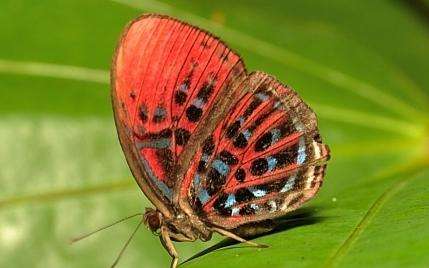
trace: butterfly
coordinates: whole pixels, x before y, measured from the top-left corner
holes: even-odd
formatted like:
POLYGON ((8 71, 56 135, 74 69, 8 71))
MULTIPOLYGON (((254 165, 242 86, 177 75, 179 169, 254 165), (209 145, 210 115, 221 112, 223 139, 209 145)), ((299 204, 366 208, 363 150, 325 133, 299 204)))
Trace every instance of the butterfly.
POLYGON ((318 129, 316 115, 303 101, 294 90, 278 81, 273 76, 259 71, 248 73, 242 59, 221 40, 208 32, 172 17, 156 14, 145 14, 130 23, 125 29, 115 52, 111 72, 112 101, 115 121, 120 142, 128 164, 138 185, 157 209, 147 209, 144 215, 144 223, 157 235, 172 258, 171 267, 176 267, 178 263, 178 254, 172 241, 209 240, 214 232, 236 240, 259 246, 241 236, 267 231, 266 223, 296 209, 316 194, 322 184, 330 149, 322 141, 318 129))

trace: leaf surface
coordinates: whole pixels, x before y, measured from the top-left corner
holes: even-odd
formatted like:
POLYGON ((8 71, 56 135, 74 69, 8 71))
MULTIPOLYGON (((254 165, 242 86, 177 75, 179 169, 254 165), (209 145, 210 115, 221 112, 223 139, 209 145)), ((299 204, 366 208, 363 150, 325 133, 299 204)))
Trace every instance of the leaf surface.
MULTIPOLYGON (((71 246, 67 243, 70 238, 140 211, 150 205, 130 176, 116 137, 110 104, 108 71, 112 54, 122 27, 141 12, 158 12, 178 17, 215 33, 223 39, 243 57, 249 70, 263 70, 274 75, 297 90, 318 114, 321 132, 333 153, 322 190, 315 199, 286 219, 276 232, 254 239, 271 247, 267 249, 244 248, 216 236, 211 242, 177 243, 183 261, 198 253, 203 253, 185 263, 183 267, 355 267, 366 265, 376 267, 426 267, 429 263, 427 249, 429 245, 429 167, 428 111, 429 103, 429 27, 427 21, 409 5, 399 1, 272 1, 219 1, 210 4, 199 1, 148 1, 126 0, 104 1, 44 1, 1 1, 0 70, 0 133, 0 263, 0 267, 105 267, 111 264, 138 220, 132 220, 71 246)), ((156 237, 143 228, 131 244, 118 267, 166 267, 170 260, 156 237)))

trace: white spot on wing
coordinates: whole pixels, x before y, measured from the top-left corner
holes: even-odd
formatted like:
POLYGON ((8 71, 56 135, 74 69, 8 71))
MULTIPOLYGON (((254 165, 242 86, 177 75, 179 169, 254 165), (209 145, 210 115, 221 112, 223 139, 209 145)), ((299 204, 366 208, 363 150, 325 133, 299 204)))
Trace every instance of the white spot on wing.
POLYGON ((317 160, 321 155, 321 153, 319 145, 316 141, 313 141, 312 145, 313 143, 313 145, 315 157, 317 160))
POLYGON ((251 204, 250 207, 256 211, 259 210, 259 206, 255 204, 251 204))
POLYGON ((287 182, 286 182, 284 186, 284 187, 279 191, 283 193, 284 192, 290 191, 293 187, 295 183, 296 177, 296 175, 292 175, 294 176, 291 176, 287 182))
POLYGON ((231 216, 235 216, 239 215, 240 209, 241 208, 235 207, 231 209, 233 210, 232 211, 231 216))
POLYGON ((305 162, 306 156, 306 149, 304 137, 302 135, 299 140, 299 146, 297 160, 297 164, 300 165, 305 162))
POLYGON ((208 190, 202 189, 204 190, 201 190, 198 196, 198 197, 200 200, 202 204, 204 204, 209 200, 210 196, 207 191, 208 190))
POLYGON ((249 187, 248 190, 250 190, 255 197, 264 197, 262 196, 266 195, 266 191, 265 190, 257 189, 253 187, 249 187))
POLYGON ((293 121, 292 121, 294 125, 297 130, 302 132, 303 130, 304 132, 304 126, 298 119, 294 118, 293 117, 293 121))
POLYGON ((306 174, 307 174, 308 177, 306 181, 306 188, 309 189, 311 188, 311 184, 315 177, 314 174, 314 168, 315 170, 314 166, 310 166, 308 170, 306 174))
POLYGON ((270 200, 268 203, 269 207, 270 205, 270 210, 268 211, 272 212, 275 212, 277 209, 277 205, 275 201, 274 200, 270 200))

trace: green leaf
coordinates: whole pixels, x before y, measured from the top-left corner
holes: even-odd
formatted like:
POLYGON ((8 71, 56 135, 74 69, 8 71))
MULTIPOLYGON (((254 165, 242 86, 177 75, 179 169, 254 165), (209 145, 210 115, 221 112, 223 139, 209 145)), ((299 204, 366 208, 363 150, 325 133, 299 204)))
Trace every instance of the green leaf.
MULTIPOLYGON (((177 17, 214 32, 243 56, 249 70, 265 70, 295 88, 317 113, 322 134, 332 153, 324 185, 316 198, 301 209, 286 218, 275 232, 256 238, 256 242, 271 245, 266 249, 246 248, 217 236, 209 242, 176 243, 185 267, 404 267, 426 267, 429 263, 427 251, 429 244, 429 137, 428 133, 429 81, 429 29, 427 15, 415 6, 399 1, 218 1, 214 2, 192 1, 117 0, 111 1, 58 1, 5 0, 0 2, 1 17, 0 57, 0 133, 0 267, 105 267, 111 264, 139 220, 128 221, 73 245, 68 244, 69 239, 137 212, 150 205, 131 177, 117 139, 110 108, 108 71, 113 50, 122 28, 130 20, 143 12, 159 12, 177 17)), ((141 228, 120 262, 119 267, 166 267, 171 260, 154 235, 141 228)), ((427 11, 427 1, 421 4, 427 11)))

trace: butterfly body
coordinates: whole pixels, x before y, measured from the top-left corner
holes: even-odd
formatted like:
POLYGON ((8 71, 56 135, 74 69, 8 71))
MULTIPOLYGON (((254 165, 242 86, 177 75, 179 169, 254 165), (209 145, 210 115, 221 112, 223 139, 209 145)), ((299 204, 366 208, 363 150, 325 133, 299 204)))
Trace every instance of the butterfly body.
POLYGON ((319 135, 316 117, 312 111, 291 88, 280 83, 273 77, 260 71, 248 74, 240 57, 226 46, 222 41, 205 31, 167 16, 147 14, 131 22, 124 32, 117 48, 112 68, 112 99, 118 135, 129 166, 139 186, 157 209, 147 209, 144 220, 150 229, 160 235, 161 242, 173 258, 172 266, 176 266, 178 255, 171 241, 182 241, 209 240, 214 232, 242 241, 238 234, 254 234, 270 230, 270 221, 297 208, 315 195, 322 183, 329 151, 319 135))

